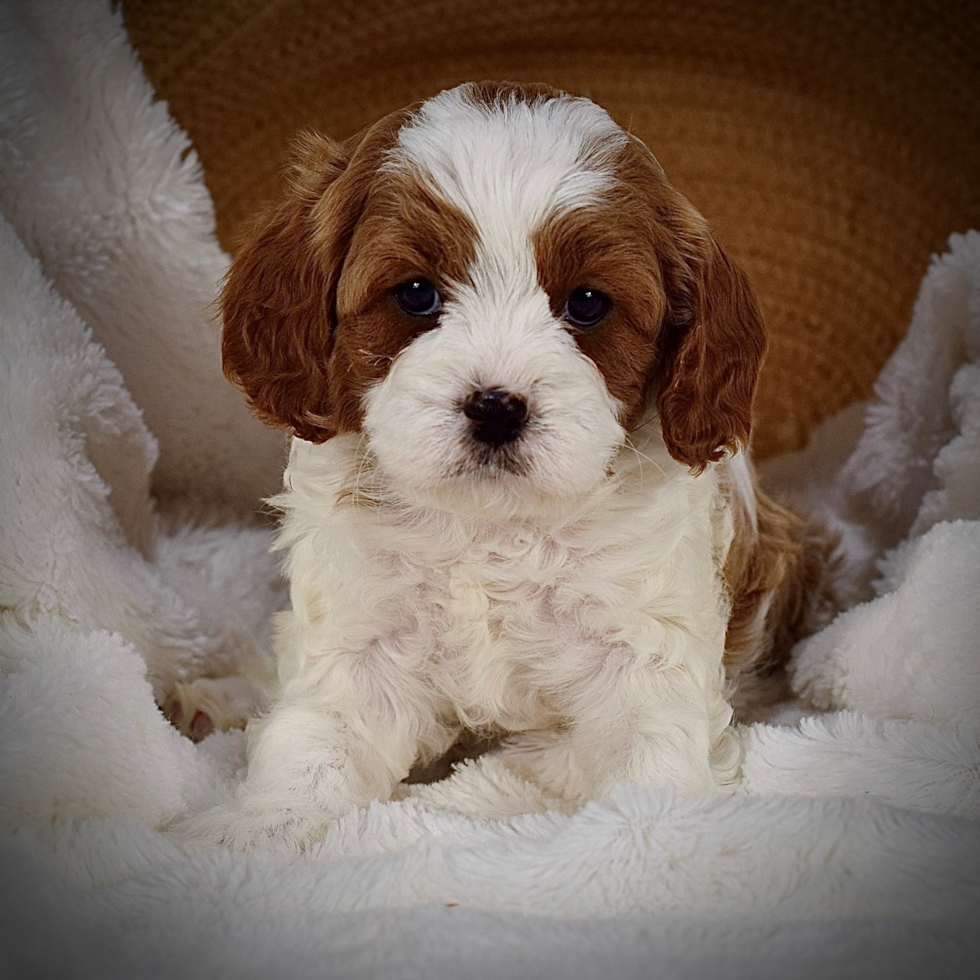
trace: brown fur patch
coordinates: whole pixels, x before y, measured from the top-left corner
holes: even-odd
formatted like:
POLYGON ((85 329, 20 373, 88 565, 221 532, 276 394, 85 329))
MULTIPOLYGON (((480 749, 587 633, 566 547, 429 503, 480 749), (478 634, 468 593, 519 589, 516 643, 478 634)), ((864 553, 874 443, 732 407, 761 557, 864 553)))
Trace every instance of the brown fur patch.
POLYGON ((577 286, 591 286, 608 294, 614 307, 597 327, 575 333, 580 347, 599 366, 611 394, 624 404, 622 423, 629 429, 638 424, 654 390, 665 442, 672 456, 699 471, 726 452, 747 446, 751 430, 751 409, 767 341, 764 326, 747 280, 713 239, 702 216, 669 183, 649 149, 632 139, 616 160, 616 183, 590 208, 577 210, 549 221, 534 235, 541 285, 548 293, 556 316, 560 316, 569 292, 577 286))
POLYGON ((337 292, 337 321, 336 340, 330 364, 331 399, 339 431, 357 431, 362 424, 362 394, 372 385, 383 379, 396 355, 419 334, 438 326, 438 315, 426 317, 411 316, 400 309, 392 296, 395 285, 417 275, 434 282, 444 301, 452 296, 455 285, 469 282, 469 270, 474 258, 476 233, 469 219, 408 171, 385 172, 363 211, 350 247, 337 292))
POLYGON ((288 175, 283 201, 258 218, 246 234, 232 264, 221 294, 223 367, 226 376, 243 390, 254 412, 267 423, 288 426, 304 438, 319 440, 330 430, 330 408, 327 400, 326 367, 332 343, 330 326, 333 283, 340 271, 333 253, 321 257, 314 248, 311 214, 325 193, 345 172, 354 148, 311 133, 297 142, 297 158, 288 175))
POLYGON ((735 536, 723 574, 732 602, 726 638, 725 666, 734 691, 733 703, 740 720, 751 720, 752 714, 790 696, 784 667, 791 648, 799 640, 825 626, 839 609, 833 589, 834 551, 838 540, 819 522, 773 500, 755 486, 757 528, 752 527, 745 509, 735 501, 735 536))
POLYGON ((549 297, 553 316, 561 319, 569 292, 582 285, 600 290, 611 298, 613 305, 606 317, 594 328, 581 330, 570 327, 581 350, 594 361, 605 379, 607 390, 624 405, 620 422, 629 430, 639 423, 647 404, 667 303, 658 255, 666 232, 656 221, 637 219, 637 211, 643 205, 634 188, 627 184, 612 191, 593 207, 571 211, 546 222, 534 235, 533 244, 537 261, 539 282, 549 297))
POLYGON ((491 106, 500 105, 507 102, 534 103, 546 101, 553 98, 569 98, 569 94, 543 83, 484 80, 480 82, 467 83, 462 87, 470 104, 491 106))
POLYGON ((467 218, 408 174, 385 172, 380 180, 378 170, 412 111, 411 106, 391 115, 342 145, 312 133, 300 139, 283 200, 255 222, 236 256, 220 298, 223 317, 223 362, 226 375, 244 390, 254 411, 267 422, 291 428, 301 438, 320 443, 338 432, 358 430, 361 422, 361 396, 368 385, 383 378, 393 358, 417 333, 434 325, 435 319, 412 317, 400 310, 391 295, 395 285, 414 275, 426 276, 444 289, 447 281, 465 281, 475 234, 467 218))

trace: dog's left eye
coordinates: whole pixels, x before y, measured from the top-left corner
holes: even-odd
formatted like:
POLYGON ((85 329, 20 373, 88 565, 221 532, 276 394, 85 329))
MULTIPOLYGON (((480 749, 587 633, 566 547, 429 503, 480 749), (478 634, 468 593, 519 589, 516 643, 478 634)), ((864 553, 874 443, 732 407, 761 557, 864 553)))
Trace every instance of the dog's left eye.
POLYGON ((610 298, 605 294, 598 290, 587 287, 577 287, 571 291, 566 301, 564 316, 569 322, 581 328, 589 328, 595 326, 605 317, 612 305, 610 298))
POLYGON ((442 310, 442 302, 439 292, 429 280, 422 278, 417 278, 403 282, 396 286, 393 292, 396 301, 403 310, 413 316, 425 316, 434 314, 442 310))

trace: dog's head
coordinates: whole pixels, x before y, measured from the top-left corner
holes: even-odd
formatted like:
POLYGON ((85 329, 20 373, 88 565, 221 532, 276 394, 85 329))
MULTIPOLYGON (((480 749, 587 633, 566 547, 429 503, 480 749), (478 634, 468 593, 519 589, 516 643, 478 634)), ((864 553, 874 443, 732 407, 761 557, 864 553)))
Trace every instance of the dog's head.
POLYGON ((696 471, 748 443, 753 395, 765 346, 764 329, 747 281, 714 241, 704 220, 668 182, 651 153, 592 102, 541 86, 469 83, 387 117, 343 145, 313 134, 301 140, 285 200, 260 220, 236 257, 222 294, 224 371, 244 390, 258 415, 314 443, 359 430, 386 481, 412 499, 471 500, 507 497, 562 497, 588 491, 603 478, 630 431, 656 411, 670 455, 696 471))

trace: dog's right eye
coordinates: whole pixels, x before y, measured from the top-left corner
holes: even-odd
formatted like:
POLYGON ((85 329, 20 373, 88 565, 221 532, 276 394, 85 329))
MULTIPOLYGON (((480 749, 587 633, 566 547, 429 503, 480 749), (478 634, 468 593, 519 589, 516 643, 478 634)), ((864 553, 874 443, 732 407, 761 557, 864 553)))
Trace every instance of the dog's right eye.
POLYGON ((405 281, 396 286, 393 292, 396 302, 407 313, 414 316, 428 316, 439 312, 442 308, 442 302, 438 291, 429 280, 422 278, 416 278, 405 281))
POLYGON ((564 317, 572 324, 582 329, 589 329, 598 325, 610 310, 612 302, 608 296, 600 291, 589 287, 579 286, 571 291, 567 299, 564 311, 564 317))

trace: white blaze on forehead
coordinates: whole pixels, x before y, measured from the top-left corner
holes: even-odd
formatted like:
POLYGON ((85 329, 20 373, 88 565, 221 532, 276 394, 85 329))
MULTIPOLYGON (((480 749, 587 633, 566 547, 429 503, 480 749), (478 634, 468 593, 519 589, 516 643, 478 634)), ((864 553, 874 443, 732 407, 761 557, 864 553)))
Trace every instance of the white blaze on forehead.
POLYGON ((401 129, 390 165, 411 164, 448 200, 472 219, 487 258, 502 259, 516 247, 529 245, 531 233, 553 214, 595 203, 601 191, 613 182, 612 151, 624 145, 628 138, 603 109, 586 99, 565 96, 527 101, 509 95, 496 102, 474 102, 466 85, 444 92, 424 103, 415 117, 401 129))

